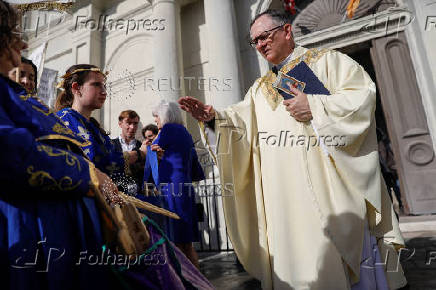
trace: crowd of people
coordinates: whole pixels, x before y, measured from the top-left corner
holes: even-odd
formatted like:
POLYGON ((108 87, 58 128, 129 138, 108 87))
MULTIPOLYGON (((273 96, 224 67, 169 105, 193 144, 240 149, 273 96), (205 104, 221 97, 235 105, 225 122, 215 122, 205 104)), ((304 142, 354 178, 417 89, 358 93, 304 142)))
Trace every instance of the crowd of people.
POLYGON ((0 34, 0 74, 1 108, 0 141, 2 146, 0 176, 2 186, 0 198, 0 270, 3 274, 2 285, 7 289, 93 289, 102 287, 109 289, 131 288, 156 289, 208 289, 212 287, 198 270, 198 261, 191 242, 198 240, 198 227, 195 215, 191 214, 194 195, 175 196, 169 189, 162 188, 152 196, 144 195, 142 183, 148 166, 153 165, 151 181, 158 186, 161 179, 168 184, 204 179, 204 175, 196 157, 191 136, 183 126, 180 109, 176 103, 161 102, 155 116, 158 126, 150 124, 143 129, 144 142, 134 139, 140 117, 132 110, 120 113, 119 122, 122 134, 113 141, 95 118, 91 117, 92 112, 102 107, 107 97, 105 84, 106 76, 98 67, 87 64, 73 65, 65 73, 59 86, 63 92, 57 98, 54 111, 41 102, 36 95, 37 73, 35 65, 19 53, 28 46, 22 40, 17 12, 7 3, 0 0, 1 29, 0 34), (142 199, 168 209, 179 217, 176 222, 154 215, 165 224, 152 219, 153 212, 132 207, 135 202, 122 192, 136 196, 143 195, 142 199), (187 142, 182 146, 174 146, 173 134, 177 134, 187 142), (97 265, 88 261, 91 256, 102 256, 107 260, 97 265), (120 254, 127 259, 111 260, 110 252, 120 254), (53 251, 61 254, 53 258, 53 251))
POLYGON ((0 171, 0 271, 7 276, 1 283, 8 289, 121 289, 209 289, 214 288, 199 271, 198 257, 192 243, 199 240, 198 218, 192 183, 205 179, 191 136, 183 122, 182 109, 198 120, 205 139, 205 125, 220 136, 221 142, 211 154, 219 167, 221 183, 233 185, 234 192, 223 203, 228 231, 238 258, 249 273, 260 280, 264 289, 385 289, 402 287, 405 282, 401 270, 389 275, 380 263, 382 254, 395 253, 403 244, 396 219, 380 173, 373 123, 375 84, 358 64, 338 52, 309 50, 295 45, 286 14, 271 10, 259 14, 250 25, 251 44, 274 68, 253 84, 243 101, 220 112, 192 97, 185 97, 176 102, 161 101, 152 111, 155 122, 141 129, 143 140, 136 140, 140 117, 133 109, 119 113, 120 136, 113 140, 91 113, 103 106, 107 98, 106 75, 99 67, 89 64, 72 65, 61 78, 54 111, 40 101, 36 93, 38 72, 36 66, 19 53, 28 46, 22 40, 17 12, 8 4, 0 0, 0 143, 2 147, 0 171), (273 148, 263 144, 253 145, 260 131, 291 130, 309 136, 313 134, 343 134, 347 139, 343 147, 330 150, 322 147, 305 151, 300 148, 273 148), (304 74, 314 73, 327 87, 307 95, 293 86, 289 88, 294 97, 286 100, 272 87, 279 73, 290 73, 300 63, 305 63, 304 74), (110 252, 126 256, 128 263, 80 263, 92 255, 110 258, 110 252), (231 126, 245 129, 245 134, 236 141, 231 126), (144 264, 138 263, 144 257, 155 257, 144 264), (226 154, 219 154, 225 145, 226 154), (59 255, 53 259, 53 250, 59 255))

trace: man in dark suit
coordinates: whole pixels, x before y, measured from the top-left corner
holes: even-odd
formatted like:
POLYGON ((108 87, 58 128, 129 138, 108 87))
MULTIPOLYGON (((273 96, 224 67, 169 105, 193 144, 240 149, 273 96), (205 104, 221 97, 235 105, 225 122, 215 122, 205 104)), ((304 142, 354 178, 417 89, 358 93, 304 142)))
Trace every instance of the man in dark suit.
POLYGON ((119 116, 119 125, 121 129, 121 133, 119 137, 112 139, 112 141, 116 149, 123 152, 136 152, 137 157, 136 162, 130 165, 130 173, 135 182, 137 186, 137 192, 139 192, 141 188, 143 176, 145 159, 145 152, 140 150, 142 142, 136 139, 135 140, 136 131, 137 131, 140 118, 136 112, 132 110, 127 110, 121 112, 119 116))

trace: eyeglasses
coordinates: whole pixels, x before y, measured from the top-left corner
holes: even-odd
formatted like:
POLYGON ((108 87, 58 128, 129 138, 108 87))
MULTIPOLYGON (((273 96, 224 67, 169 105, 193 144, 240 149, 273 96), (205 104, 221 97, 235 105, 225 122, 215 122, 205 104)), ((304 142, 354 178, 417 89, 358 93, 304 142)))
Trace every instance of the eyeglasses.
POLYGON ((256 47, 259 43, 259 41, 264 41, 271 37, 275 31, 276 30, 284 26, 284 24, 277 26, 269 30, 267 30, 261 33, 260 35, 253 39, 249 42, 252 47, 256 47))

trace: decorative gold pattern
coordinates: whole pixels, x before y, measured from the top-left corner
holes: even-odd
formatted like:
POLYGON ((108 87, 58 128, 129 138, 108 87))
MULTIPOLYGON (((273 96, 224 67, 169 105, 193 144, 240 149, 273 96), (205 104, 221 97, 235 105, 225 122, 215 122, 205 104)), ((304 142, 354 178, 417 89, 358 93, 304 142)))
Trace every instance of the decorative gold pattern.
POLYGON ((37 138, 37 141, 48 140, 56 140, 60 139, 69 141, 74 144, 80 147, 83 147, 90 146, 92 142, 88 141, 82 143, 74 139, 61 135, 51 134, 53 135, 40 136, 42 137, 37 138))
POLYGON ((32 94, 28 94, 26 95, 21 95, 19 96, 21 100, 26 101, 32 97, 32 94))
MULTIPOLYGON (((41 108, 34 105, 32 105, 33 109, 47 116, 54 113, 44 102, 35 95, 31 94, 25 95, 20 95, 20 100, 26 101, 32 98, 38 101, 47 111, 45 111, 41 108)), ((62 139, 67 140, 81 147, 91 146, 91 141, 86 140, 82 143, 74 139, 65 136, 52 134, 54 135, 50 135, 44 136, 38 138, 37 141, 51 139, 62 139)), ((76 137, 73 131, 67 127, 62 125, 65 122, 55 114, 53 114, 58 120, 63 123, 57 123, 53 126, 52 130, 57 133, 70 135, 76 137)))
POLYGON ((67 176, 62 177, 59 181, 52 177, 48 172, 42 171, 34 171, 34 166, 29 166, 27 169, 27 173, 31 175, 28 181, 31 186, 36 187, 40 187, 44 190, 54 190, 67 191, 72 190, 78 187, 82 183, 82 179, 73 186, 73 181, 71 177, 67 176))
POLYGON ((26 101, 32 98, 33 99, 34 99, 43 106, 46 110, 46 111, 34 105, 32 105, 32 109, 33 108, 39 112, 47 116, 53 113, 53 111, 39 98, 34 94, 28 94, 26 95, 20 95, 20 99, 24 101, 26 101))
POLYGON ((57 133, 61 134, 72 135, 70 136, 75 136, 72 130, 64 126, 59 123, 57 123, 53 126, 52 130, 57 133))
MULTIPOLYGON (((276 80, 276 76, 270 69, 266 75, 261 78, 259 85, 269 105, 271 106, 272 110, 275 110, 279 104, 283 101, 283 97, 279 94, 277 90, 273 88, 273 84, 276 80)), ((280 72, 285 73, 289 71, 295 67, 299 62, 303 61, 309 66, 315 62, 329 50, 327 49, 310 49, 302 55, 284 65, 280 70, 280 72)))
POLYGON ((43 145, 42 144, 37 146, 38 151, 44 152, 48 155, 52 157, 54 157, 65 156, 65 160, 68 165, 73 166, 77 165, 78 170, 81 171, 81 168, 80 163, 77 157, 69 153, 69 152, 57 149, 58 151, 59 152, 54 152, 53 148, 49 146, 43 145))
POLYGON ((32 105, 33 108, 37 111, 45 115, 46 116, 48 116, 54 112, 49 109, 46 111, 43 110, 43 109, 36 107, 38 106, 32 105))
POLYGON ((51 10, 66 11, 72 7, 74 3, 75 2, 61 3, 49 1, 48 1, 46 2, 42 2, 23 4, 18 4, 14 5, 15 8, 19 10, 24 12, 34 10, 51 10))

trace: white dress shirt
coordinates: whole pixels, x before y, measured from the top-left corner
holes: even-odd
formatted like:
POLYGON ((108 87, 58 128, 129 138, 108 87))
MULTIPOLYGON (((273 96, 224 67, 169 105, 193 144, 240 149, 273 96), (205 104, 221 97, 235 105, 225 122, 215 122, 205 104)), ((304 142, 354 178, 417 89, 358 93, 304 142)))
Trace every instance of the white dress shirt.
POLYGON ((120 143, 122 148, 123 152, 129 151, 133 151, 135 147, 136 143, 136 139, 132 139, 129 143, 126 143, 122 136, 119 136, 120 143))

